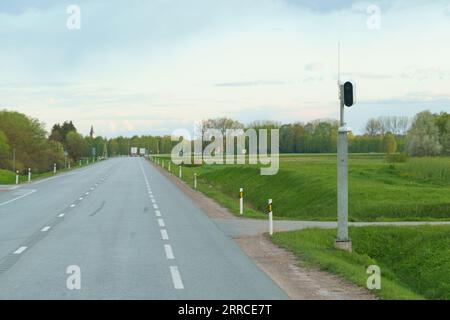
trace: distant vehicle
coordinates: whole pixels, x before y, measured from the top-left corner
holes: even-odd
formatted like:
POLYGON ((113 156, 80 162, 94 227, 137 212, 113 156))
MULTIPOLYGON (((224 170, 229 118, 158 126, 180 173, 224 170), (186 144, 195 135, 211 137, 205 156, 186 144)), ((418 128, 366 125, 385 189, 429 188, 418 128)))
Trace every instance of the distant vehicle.
POLYGON ((140 148, 139 152, 141 157, 144 157, 146 154, 146 149, 144 148, 140 148))
POLYGON ((131 147, 131 150, 130 155, 133 157, 137 157, 138 155, 138 148, 136 147, 131 147))

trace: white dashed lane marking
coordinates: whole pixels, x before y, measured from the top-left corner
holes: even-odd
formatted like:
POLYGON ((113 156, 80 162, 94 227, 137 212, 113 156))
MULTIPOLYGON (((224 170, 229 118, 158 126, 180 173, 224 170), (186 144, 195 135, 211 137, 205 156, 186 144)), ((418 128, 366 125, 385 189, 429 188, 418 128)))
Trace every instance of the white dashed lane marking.
POLYGON ((169 236, 168 235, 167 230, 163 229, 162 228, 161 233, 162 240, 169 240, 169 236))
POLYGON ((63 213, 61 214, 60 214, 57 216, 61 218, 64 217, 65 214, 63 213))
MULTIPOLYGON (((159 209, 154 196, 152 192, 145 172, 141 163, 139 163, 147 188, 148 193, 154 208, 156 217, 158 217, 158 224, 160 228, 164 228, 166 227, 165 221, 160 217, 162 216, 160 211, 155 209, 159 209)), ((181 275, 177 266, 170 266, 170 270, 173 282, 174 288, 177 290, 185 289, 182 280, 181 275)), ((170 244, 164 244, 164 247, 167 260, 174 260, 175 258, 172 248, 170 244)), ((160 231, 162 240, 166 241, 170 240, 169 239, 168 233, 166 229, 161 229, 160 231)))
POLYGON ((173 282, 175 289, 184 289, 184 286, 181 277, 180 273, 177 266, 171 266, 170 269, 172 277, 173 282))
POLYGON ((70 206, 72 208, 76 206, 77 205, 73 204, 70 206))
POLYGON ((41 230, 42 232, 46 232, 52 227, 49 226, 47 226, 42 229, 41 230))
POLYGON ((18 254, 17 255, 22 253, 28 248, 24 246, 21 247, 14 252, 14 254, 18 254))
POLYGON ((167 244, 165 245, 164 245, 166 256, 166 257, 168 260, 172 260, 175 259, 172 249, 171 245, 167 244))

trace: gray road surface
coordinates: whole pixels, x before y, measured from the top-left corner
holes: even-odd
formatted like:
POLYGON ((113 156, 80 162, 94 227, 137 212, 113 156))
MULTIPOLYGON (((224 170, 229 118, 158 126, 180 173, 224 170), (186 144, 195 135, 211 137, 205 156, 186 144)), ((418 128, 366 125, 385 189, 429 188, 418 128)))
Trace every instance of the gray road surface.
POLYGON ((181 192, 147 162, 138 158, 115 158, 65 174, 0 193, 0 299, 287 299, 286 294, 250 260, 228 236, 181 192), (69 267, 70 272, 79 268, 81 289, 68 290, 67 280, 73 280, 76 275, 67 273, 69 267))

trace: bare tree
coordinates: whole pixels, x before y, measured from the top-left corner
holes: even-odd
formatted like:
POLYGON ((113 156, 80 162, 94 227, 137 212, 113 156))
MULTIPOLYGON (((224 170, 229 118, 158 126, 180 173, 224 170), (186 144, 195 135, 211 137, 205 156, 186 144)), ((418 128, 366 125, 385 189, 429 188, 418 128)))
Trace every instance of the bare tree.
POLYGON ((365 133, 370 136, 375 136, 381 133, 381 125, 380 121, 374 118, 372 118, 367 121, 365 128, 365 133))

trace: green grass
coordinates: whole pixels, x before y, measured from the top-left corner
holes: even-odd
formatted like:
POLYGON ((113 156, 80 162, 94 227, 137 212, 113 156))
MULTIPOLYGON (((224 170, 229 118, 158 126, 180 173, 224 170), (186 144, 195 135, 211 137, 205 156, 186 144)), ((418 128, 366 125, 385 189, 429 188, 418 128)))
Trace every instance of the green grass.
POLYGON ((0 184, 10 184, 15 183, 16 176, 15 176, 14 172, 2 169, 0 169, 0 184))
POLYGON ((376 227, 350 228, 350 236, 353 242, 354 254, 334 249, 336 230, 327 230, 311 229, 300 231, 276 233, 272 239, 274 243, 293 252, 305 265, 317 265, 322 269, 342 276, 352 282, 362 287, 366 287, 368 275, 366 271, 369 265, 378 265, 382 271, 381 290, 372 290, 374 294, 383 299, 450 299, 450 226, 420 226, 418 227, 376 227))
MULTIPOLYGON (((12 171, 1 169, 0 170, 0 185, 12 185, 16 183, 16 174, 12 171)), ((32 179, 33 181, 53 176, 54 175, 53 171, 48 171, 50 172, 45 172, 37 173, 33 172, 32 175, 32 179)), ((58 169, 57 174, 67 172, 72 170, 90 165, 94 164, 92 163, 89 164, 83 163, 81 167, 77 164, 76 166, 72 166, 71 169, 64 168, 60 169, 58 169)), ((19 183, 24 183, 28 182, 28 174, 24 174, 19 176, 19 183)))
MULTIPOLYGON (((259 166, 247 165, 219 165, 185 166, 183 170, 183 179, 192 185, 194 172, 199 174, 198 189, 230 209, 234 214, 238 213, 238 194, 240 186, 245 188, 246 217, 265 217, 267 201, 270 197, 274 202, 274 216, 279 219, 315 220, 324 221, 336 220, 336 155, 282 155, 280 161, 280 170, 276 176, 261 176, 259 166)), ((450 220, 450 157, 410 159, 407 163, 388 164, 383 155, 377 154, 350 155, 349 166, 349 220, 354 221, 403 221, 450 220)), ((172 170, 175 175, 178 169, 173 166, 172 170)), ((166 161, 166 166, 169 156, 162 156, 166 161)))

